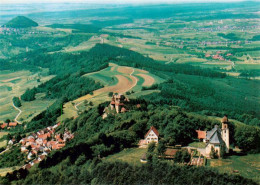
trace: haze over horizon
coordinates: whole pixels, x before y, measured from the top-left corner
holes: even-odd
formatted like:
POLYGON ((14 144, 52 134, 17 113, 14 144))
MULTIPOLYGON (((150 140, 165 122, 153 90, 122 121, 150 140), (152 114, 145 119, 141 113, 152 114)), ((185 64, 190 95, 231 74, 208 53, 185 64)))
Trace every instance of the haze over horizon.
POLYGON ((37 1, 33 0, 1 0, 0 3, 1 4, 13 4, 18 3, 16 4, 31 3, 79 3, 98 4, 146 4, 153 3, 151 4, 158 3, 191 3, 216 2, 240 2, 245 0, 122 0, 86 0, 75 0, 77 1, 69 0, 41 0, 37 1))

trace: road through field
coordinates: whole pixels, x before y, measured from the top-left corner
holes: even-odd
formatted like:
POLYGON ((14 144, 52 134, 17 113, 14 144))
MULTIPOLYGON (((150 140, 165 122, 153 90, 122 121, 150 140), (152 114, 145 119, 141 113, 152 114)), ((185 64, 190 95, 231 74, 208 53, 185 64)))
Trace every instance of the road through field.
POLYGON ((14 121, 20 124, 21 124, 21 122, 17 120, 20 115, 22 112, 22 110, 15 106, 13 102, 12 103, 13 107, 17 110, 19 111, 19 112, 15 118, 15 120, 14 121))

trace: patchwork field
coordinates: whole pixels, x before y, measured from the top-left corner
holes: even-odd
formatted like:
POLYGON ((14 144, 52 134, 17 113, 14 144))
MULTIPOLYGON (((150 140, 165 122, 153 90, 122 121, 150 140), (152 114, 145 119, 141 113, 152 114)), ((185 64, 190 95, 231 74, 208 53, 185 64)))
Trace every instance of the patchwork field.
MULTIPOLYGON (((35 87, 44 82, 49 80, 54 76, 46 76, 47 70, 44 69, 44 70, 38 73, 32 73, 28 71, 18 71, 14 72, 8 71, 1 71, 0 76, 0 104, 1 108, 0 115, 0 122, 2 122, 6 120, 7 119, 13 120, 19 112, 12 106, 12 99, 14 96, 19 97, 24 93, 27 88, 31 88, 35 87)), ((22 102, 22 107, 20 108, 24 110, 25 112, 27 108, 31 109, 35 109, 32 111, 37 112, 39 108, 40 112, 44 107, 47 103, 39 102, 34 105, 29 104, 24 102, 22 102)), ((22 118, 26 121, 26 116, 22 118)))
MULTIPOLYGON (((122 93, 131 92, 129 97, 133 98, 155 92, 159 91, 154 90, 142 92, 141 90, 143 86, 150 86, 154 84, 163 82, 163 79, 146 71, 130 67, 120 66, 112 63, 111 62, 109 67, 100 71, 86 74, 85 77, 93 78, 94 80, 99 82, 104 85, 104 88, 99 89, 94 91, 92 95, 88 94, 77 99, 71 102, 66 103, 64 106, 64 113, 63 118, 77 117, 79 111, 83 111, 87 109, 90 105, 89 104, 90 101, 95 105, 105 101, 109 101, 110 99, 108 95, 109 92, 122 93), (88 103, 84 103, 84 101, 88 101, 88 103)), ((58 120, 62 119, 59 116, 58 120)))

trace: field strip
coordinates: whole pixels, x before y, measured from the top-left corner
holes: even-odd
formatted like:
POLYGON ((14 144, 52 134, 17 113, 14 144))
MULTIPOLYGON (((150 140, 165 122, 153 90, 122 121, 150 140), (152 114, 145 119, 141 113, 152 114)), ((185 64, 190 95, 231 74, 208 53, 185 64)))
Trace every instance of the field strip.
POLYGON ((22 113, 22 109, 21 111, 18 107, 15 106, 13 102, 12 103, 13 107, 17 110, 19 111, 19 112, 15 118, 15 121, 20 124, 22 123, 17 120, 21 113, 22 113))
POLYGON ((148 75, 144 74, 135 74, 141 77, 145 80, 143 84, 141 85, 144 86, 149 86, 153 85, 155 81, 154 78, 148 75))
POLYGON ((78 110, 77 107, 79 105, 83 102, 82 101, 95 97, 102 93, 107 92, 112 92, 123 93, 128 91, 133 88, 133 87, 137 85, 138 78, 134 76, 133 75, 134 71, 135 73, 135 69, 132 69, 132 71, 130 75, 129 75, 133 82, 132 82, 127 78, 122 75, 116 75, 114 76, 118 79, 118 83, 116 85, 110 86, 105 87, 94 91, 92 96, 88 94, 79 98, 75 100, 73 101, 75 102, 79 102, 74 106, 76 110, 78 110))
POLYGON ((0 80, 5 83, 8 82, 9 82, 13 80, 20 79, 22 77, 15 77, 13 78, 4 80, 0 80))
POLYGON ((133 85, 126 91, 125 92, 129 91, 130 90, 137 85, 138 78, 134 76, 133 75, 133 74, 135 71, 134 67, 133 70, 131 74, 130 73, 130 77, 133 77, 130 79, 135 79, 135 81, 133 85))

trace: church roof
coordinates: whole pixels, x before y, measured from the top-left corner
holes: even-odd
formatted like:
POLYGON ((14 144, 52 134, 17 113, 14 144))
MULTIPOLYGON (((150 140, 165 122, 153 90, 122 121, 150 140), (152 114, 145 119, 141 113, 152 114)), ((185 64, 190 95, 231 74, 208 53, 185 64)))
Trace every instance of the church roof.
POLYGON ((221 131, 218 126, 219 125, 215 125, 215 126, 211 131, 207 131, 206 134, 206 138, 209 142, 210 143, 215 144, 219 144, 223 143, 223 141, 221 135, 221 131))

